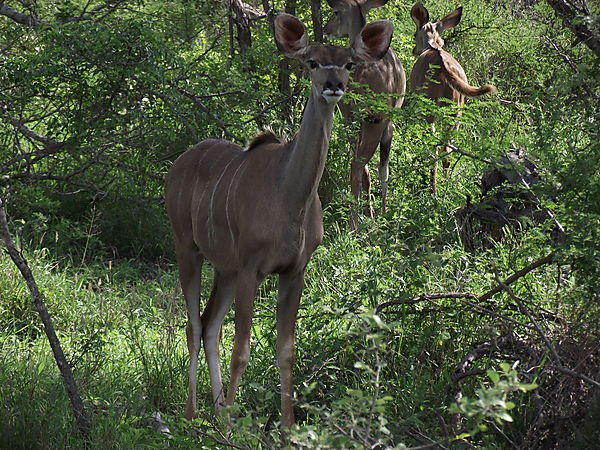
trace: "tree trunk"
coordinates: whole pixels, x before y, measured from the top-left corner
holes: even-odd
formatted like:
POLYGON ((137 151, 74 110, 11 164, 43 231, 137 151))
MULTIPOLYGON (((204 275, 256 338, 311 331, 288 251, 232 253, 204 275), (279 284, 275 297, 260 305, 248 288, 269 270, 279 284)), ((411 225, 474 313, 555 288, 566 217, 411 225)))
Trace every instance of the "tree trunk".
POLYGON ((320 0, 311 0, 311 12, 313 24, 315 41, 323 43, 323 31, 322 18, 321 13, 320 0))
POLYGON ((244 8, 244 6, 241 0, 231 0, 230 4, 231 16, 237 30, 237 39, 240 51, 243 55, 251 47, 252 41, 249 17, 244 8))

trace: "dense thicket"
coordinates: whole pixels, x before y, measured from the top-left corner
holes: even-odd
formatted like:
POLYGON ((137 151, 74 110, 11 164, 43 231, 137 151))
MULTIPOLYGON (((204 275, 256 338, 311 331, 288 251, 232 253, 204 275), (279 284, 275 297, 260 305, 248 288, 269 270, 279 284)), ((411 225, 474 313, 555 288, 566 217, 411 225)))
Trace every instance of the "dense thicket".
MULTIPOLYGON (((389 447, 444 441, 443 445, 535 448, 599 446, 600 319, 600 173, 598 124, 600 11, 595 1, 467 1, 461 24, 445 36, 446 49, 461 62, 472 85, 495 84, 499 93, 467 101, 456 132, 452 105, 441 109, 409 93, 402 109, 388 112, 396 122, 392 153, 388 213, 362 222, 359 233, 348 235, 350 142, 359 120, 345 126, 337 115, 320 193, 325 207, 326 238, 309 266, 299 323, 296 368, 299 426, 289 437, 298 447, 389 447), (500 186, 482 196, 481 178, 494 162, 516 148, 524 150, 540 178, 534 185, 500 186), (434 197, 429 190, 429 173, 436 144, 450 137, 456 149, 434 197), (518 209, 525 199, 543 214, 502 222, 486 222, 481 211, 495 208, 492 197, 518 209), (435 136, 422 116, 433 109, 439 117, 435 136), (467 223, 460 218, 479 212, 467 223)), ((278 447, 277 371, 274 362, 273 282, 261 288, 253 336, 254 353, 239 394, 240 407, 229 412, 237 430, 230 435, 211 416, 209 400, 201 399, 200 435, 193 435, 180 420, 185 395, 186 359, 183 301, 177 292, 171 236, 162 201, 164 172, 181 152, 202 138, 224 137, 242 145, 265 126, 288 138, 297 130, 307 87, 300 67, 277 56, 266 8, 292 11, 311 27, 320 3, 308 0, 229 2, 197 0, 25 1, 0 1, 0 196, 6 200, 11 230, 32 264, 92 416, 92 441, 97 447, 182 446, 236 443, 253 447, 278 447), (154 432, 152 416, 159 410, 171 429, 170 438, 154 432)), ((0 287, 0 446, 49 447, 81 446, 66 408, 68 404, 23 282, 8 258, 2 255, 0 287)), ((389 19, 395 28, 392 45, 408 73, 411 69, 414 25, 408 14, 413 3, 394 0, 368 14, 368 20, 389 19)), ((458 5, 433 0, 424 5, 439 18, 458 5)), ((369 110, 385 109, 377 95, 358 98, 369 110)), ((232 323, 228 318, 223 333, 225 355, 231 347, 232 323)), ((204 373, 198 391, 209 393, 208 376, 204 373)), ((331 13, 326 1, 320 5, 323 20, 331 13)))

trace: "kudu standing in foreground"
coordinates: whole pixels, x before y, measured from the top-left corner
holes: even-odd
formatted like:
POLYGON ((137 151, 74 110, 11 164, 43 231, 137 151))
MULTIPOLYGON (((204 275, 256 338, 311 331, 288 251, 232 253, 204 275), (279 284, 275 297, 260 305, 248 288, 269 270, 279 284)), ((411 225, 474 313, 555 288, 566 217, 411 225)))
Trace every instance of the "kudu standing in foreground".
MULTIPOLYGON (((393 129, 393 122, 380 114, 369 114, 361 123, 361 131, 351 165, 351 191, 356 199, 360 199, 363 192, 367 203, 365 214, 369 217, 374 217, 370 201, 370 177, 367 164, 372 158, 379 144, 380 150, 379 175, 382 194, 382 212, 386 211, 387 183, 389 172, 389 160, 393 129)), ((391 47, 382 59, 375 62, 367 62, 359 65, 352 76, 352 81, 365 85, 374 93, 390 94, 388 98, 388 106, 397 108, 402 105, 406 88, 406 78, 402 64, 391 47)), ((328 0, 328 3, 335 12, 324 27, 324 32, 328 37, 339 38, 348 37, 351 45, 355 42, 366 22, 366 14, 372 9, 386 4, 388 0, 328 0)), ((351 118, 355 104, 342 102, 340 108, 345 118, 351 118)), ((350 229, 356 230, 358 218, 356 212, 352 209, 350 219, 350 229)))
MULTIPOLYGON (((447 100, 454 101, 460 108, 464 104, 465 96, 474 97, 497 90, 493 85, 485 85, 478 88, 469 85, 464 71, 460 64, 447 52, 442 49, 444 42, 440 35, 443 31, 455 27, 460 21, 462 13, 462 7, 458 8, 440 20, 434 23, 429 22, 429 14, 426 8, 417 2, 411 9, 411 16, 417 27, 415 35, 416 45, 413 50, 413 55, 418 58, 412 70, 410 77, 410 86, 413 93, 422 94, 431 99, 441 106, 447 104, 447 100)), ((438 159, 436 155, 431 177, 431 186, 434 193, 436 192, 438 159)), ((430 116, 426 120, 432 124, 432 129, 435 133, 434 123, 436 117, 430 116)), ((442 163, 446 170, 449 166, 449 161, 446 157, 442 163)), ((447 144, 443 147, 446 153, 452 153, 447 144)), ((458 130, 458 123, 453 128, 458 130)), ((460 111, 456 114, 460 116, 460 111)))
POLYGON ((325 165, 335 105, 344 95, 350 72, 356 64, 381 58, 387 51, 392 35, 392 24, 384 20, 366 26, 350 48, 309 45, 307 32, 303 24, 292 15, 280 14, 274 20, 274 30, 278 48, 287 56, 298 59, 308 67, 312 83, 309 97, 296 139, 285 144, 269 132, 254 139, 246 149, 228 141, 213 139, 205 140, 188 150, 176 160, 168 174, 166 184, 166 206, 173 230, 180 281, 188 308, 187 341, 190 359, 188 396, 185 415, 189 420, 195 415, 198 356, 202 339, 209 371, 214 405, 217 414, 222 407, 233 403, 241 376, 248 363, 253 304, 259 285, 267 274, 279 273, 279 290, 277 302, 277 358, 281 379, 282 424, 287 427, 294 423, 292 400, 292 366, 295 325, 307 262, 323 237, 322 209, 317 190, 325 165), (235 297, 235 335, 230 367, 230 383, 226 398, 223 393, 219 356, 220 328, 235 297), (213 289, 204 311, 200 316, 199 300, 202 263, 206 257, 214 268, 213 289))

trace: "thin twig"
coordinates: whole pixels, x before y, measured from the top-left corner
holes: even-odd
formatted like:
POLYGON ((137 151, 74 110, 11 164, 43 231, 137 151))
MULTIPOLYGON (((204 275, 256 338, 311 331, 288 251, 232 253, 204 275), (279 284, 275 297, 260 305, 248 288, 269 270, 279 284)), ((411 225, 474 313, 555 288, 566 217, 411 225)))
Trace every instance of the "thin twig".
POLYGON ((533 316, 525 306, 523 300, 516 295, 508 285, 501 281, 497 273, 496 272, 495 277, 500 286, 502 287, 517 304, 521 312, 527 316, 542 339, 545 343, 553 358, 557 364, 562 365, 560 358, 554 347, 537 322, 533 316))
POLYGON ((198 427, 194 427, 194 431, 199 434, 205 437, 212 439, 215 443, 219 445, 242 450, 246 450, 250 448, 250 447, 241 446, 230 441, 226 440, 222 440, 217 438, 213 435, 206 432, 202 430, 198 427))
POLYGON ((377 306, 376 311, 378 313, 385 308, 395 305, 403 304, 407 304, 411 305, 423 301, 427 301, 436 299, 453 298, 469 298, 476 299, 477 297, 476 295, 471 293, 465 292, 461 293, 457 292, 444 292, 446 293, 423 294, 413 298, 407 299, 395 300, 383 303, 377 306))
POLYGON ((491 161, 486 159, 465 151, 459 148, 447 141, 443 140, 438 137, 434 135, 432 136, 434 137, 439 141, 440 145, 445 145, 449 148, 454 152, 485 163, 491 165, 495 164, 491 161))
POLYGON ((239 142, 243 142, 242 138, 232 133, 228 129, 228 124, 222 121, 221 119, 211 112, 209 108, 201 101, 199 97, 194 94, 189 92, 181 87, 177 87, 177 90, 186 97, 193 101, 196 106, 206 114, 216 123, 218 127, 222 129, 225 135, 231 139, 234 139, 239 142))
POLYGON ((585 375, 560 365, 551 365, 550 368, 555 369, 566 374, 579 378, 584 381, 585 381, 590 384, 591 384, 597 388, 600 388, 600 382, 597 381, 585 375))
POLYGON ((500 280, 496 273, 495 276, 500 285, 517 304, 519 308, 529 319, 544 342, 555 362, 551 367, 564 373, 581 379, 589 383, 598 388, 600 388, 600 383, 587 376, 565 367, 562 363, 558 354, 550 341, 533 316, 524 305, 524 301, 513 292, 512 289, 500 280))

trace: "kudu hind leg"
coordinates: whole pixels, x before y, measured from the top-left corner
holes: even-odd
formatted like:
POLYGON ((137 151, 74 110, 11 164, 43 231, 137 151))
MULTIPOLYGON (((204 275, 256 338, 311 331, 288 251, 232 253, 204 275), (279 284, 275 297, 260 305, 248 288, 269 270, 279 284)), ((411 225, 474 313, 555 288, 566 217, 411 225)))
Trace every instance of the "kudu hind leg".
POLYGON ((203 341, 206 359, 209 371, 212 392, 213 406, 218 415, 224 403, 223 388, 220 366, 220 357, 219 346, 221 333, 221 329, 224 318, 232 303, 235 291, 235 277, 224 275, 215 270, 212 293, 201 317, 203 332, 203 341))
MULTIPOLYGON (((438 162, 440 152, 438 146, 435 146, 433 154, 433 165, 430 171, 430 188, 434 196, 437 192, 437 182, 438 166, 439 160, 438 162)), ((429 117, 428 120, 431 124, 431 130, 433 135, 437 134, 436 133, 435 125, 433 121, 434 119, 433 117, 429 117)))
POLYGON ((179 270, 179 277, 182 290, 185 298, 188 319, 186 330, 187 345, 189 354, 189 368, 188 393, 185 411, 185 418, 191 420, 194 416, 196 411, 197 397, 197 377, 198 361, 202 331, 202 326, 200 318, 200 302, 201 276, 202 266, 204 258, 194 246, 191 244, 183 248, 177 248, 177 258, 179 270))
POLYGON ((393 123, 390 120, 383 131, 380 146, 379 176, 381 185, 381 194, 382 198, 381 203, 381 210, 382 214, 385 214, 387 210, 387 186, 389 175, 389 163, 393 130, 393 123))
POLYGON ((279 281, 279 290, 277 308, 277 363, 280 370, 281 390, 282 426, 289 427, 295 423, 293 407, 293 381, 292 370, 295 340, 295 327, 299 304, 304 285, 304 272, 298 274, 288 275, 281 275, 279 281))
MULTIPOLYGON (((371 160, 381 140, 382 133, 385 125, 382 121, 374 122, 363 120, 361 127, 360 141, 356 150, 351 167, 351 189, 353 195, 359 202, 363 196, 366 202, 365 213, 368 217, 373 217, 373 212, 370 200, 370 178, 367 167, 367 163, 371 160)), ((357 228, 358 217, 353 207, 351 214, 350 226, 353 231, 357 228)))
MULTIPOLYGON (((442 164, 444 171, 444 176, 448 177, 449 173, 449 169, 451 164, 451 155, 453 151, 450 145, 452 141, 448 141, 444 146, 442 155, 444 159, 443 158, 442 164)), ((454 132, 458 131, 460 124, 457 122, 451 127, 451 131, 454 132)))

